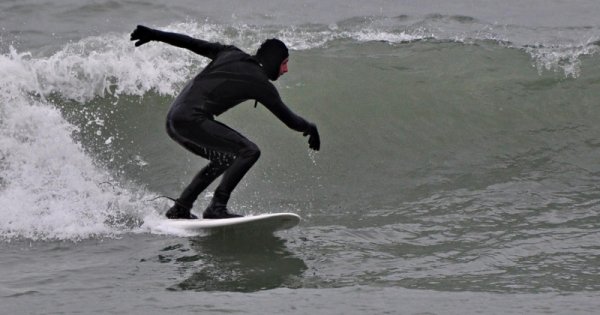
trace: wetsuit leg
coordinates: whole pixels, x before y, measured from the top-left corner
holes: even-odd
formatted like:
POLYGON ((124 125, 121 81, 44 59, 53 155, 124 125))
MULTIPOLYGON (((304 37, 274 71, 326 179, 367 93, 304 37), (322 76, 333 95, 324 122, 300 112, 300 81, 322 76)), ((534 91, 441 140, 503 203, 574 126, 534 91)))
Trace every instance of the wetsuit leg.
POLYGON ((252 142, 234 130, 219 122, 207 118, 199 121, 173 124, 168 122, 167 130, 172 138, 190 151, 212 161, 197 174, 191 184, 185 189, 180 198, 179 202, 186 206, 191 206, 201 192, 213 181, 223 173, 223 177, 215 192, 214 199, 221 203, 226 204, 230 197, 231 193, 247 172, 260 157, 260 149, 252 142))
POLYGON ((187 208, 191 208, 198 197, 215 179, 224 173, 227 168, 231 164, 224 163, 221 161, 210 161, 208 165, 201 169, 195 176, 189 185, 183 191, 177 201, 182 205, 187 208))

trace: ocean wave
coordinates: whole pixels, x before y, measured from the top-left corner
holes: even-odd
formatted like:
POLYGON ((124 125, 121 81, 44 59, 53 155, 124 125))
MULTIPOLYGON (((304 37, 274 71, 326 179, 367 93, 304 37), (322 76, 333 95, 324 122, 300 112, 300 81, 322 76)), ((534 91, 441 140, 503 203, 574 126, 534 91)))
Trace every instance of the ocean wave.
MULTIPOLYGON (((557 34, 557 29, 531 29, 487 24, 471 17, 432 15, 421 19, 406 17, 352 19, 329 25, 312 25, 283 27, 267 26, 256 27, 251 25, 223 25, 210 22, 185 22, 155 27, 168 31, 178 32, 211 41, 233 44, 253 54, 263 40, 270 37, 278 37, 285 41, 292 50, 305 50, 327 48, 341 41, 347 41, 359 43, 382 42, 394 45, 421 41, 438 42, 455 42, 465 44, 476 44, 482 41, 495 42, 499 48, 512 48, 525 51, 531 56, 533 65, 540 71, 562 71, 568 77, 578 77, 581 72, 581 57, 598 54, 598 35, 591 35, 589 28, 568 29, 567 39, 543 34, 557 34), (532 35, 538 31, 542 32, 540 36, 532 35)), ((129 33, 110 33, 65 44, 63 48, 46 57, 35 57, 29 52, 19 52, 11 46, 8 53, 1 56, 1 66, 6 69, 10 79, 3 80, 0 84, 22 84, 18 89, 27 90, 42 96, 59 93, 66 98, 84 102, 97 96, 126 94, 131 95, 142 95, 151 89, 161 94, 174 95, 183 83, 208 62, 205 58, 198 58, 188 51, 164 45, 148 44, 139 48, 134 48, 128 37, 129 33)), ((14 86, 4 90, 15 91, 14 86)))
POLYGON ((599 48, 597 44, 600 39, 597 27, 575 27, 557 28, 529 27, 513 25, 500 25, 481 21, 473 17, 433 14, 423 17, 400 16, 396 17, 358 17, 327 25, 318 24, 283 26, 257 26, 245 24, 223 25, 206 21, 202 23, 194 22, 168 24, 163 29, 185 33, 212 41, 218 41, 236 45, 251 52, 256 50, 261 41, 269 37, 278 37, 285 41, 292 50, 308 50, 328 47, 339 41, 353 41, 359 43, 384 42, 394 45, 421 41, 444 42, 448 41, 466 44, 476 44, 482 41, 494 41, 501 48, 507 47, 525 51, 531 56, 533 65, 540 71, 563 71, 566 77, 578 77, 581 70, 581 57, 598 54, 599 48))
MULTIPOLYGON (((139 230, 145 217, 158 213, 165 204, 141 202, 155 193, 126 184, 127 174, 116 174, 94 156, 94 150, 118 151, 115 135, 97 131, 99 147, 87 148, 73 135, 81 134, 81 125, 101 128, 114 107, 104 106, 97 112, 80 112, 84 117, 82 125, 67 121, 61 109, 68 106, 87 108, 95 102, 104 105, 118 103, 124 96, 142 99, 156 94, 174 97, 184 83, 209 61, 184 50, 153 42, 135 49, 127 32, 98 35, 68 43, 49 55, 21 51, 11 46, 0 57, 0 66, 4 74, 0 79, 0 206, 5 219, 0 224, 0 238, 75 239, 139 230)), ((535 126, 540 107, 516 108, 530 101, 527 97, 511 103, 515 88, 526 96, 532 84, 549 90, 561 81, 544 72, 550 71, 561 72, 568 77, 585 77, 584 57, 598 54, 598 38, 593 36, 580 43, 578 39, 568 41, 547 37, 540 44, 499 31, 507 28, 490 25, 469 17, 432 16, 424 19, 401 17, 390 19, 368 18, 352 19, 329 25, 310 25, 287 27, 239 25, 225 25, 209 22, 184 22, 155 27, 213 41, 234 44, 252 53, 266 37, 281 37, 293 49, 302 53, 298 67, 308 64, 324 70, 323 77, 317 78, 319 86, 333 85, 328 93, 360 109, 370 98, 355 104, 342 91, 348 86, 377 92, 378 111, 387 115, 369 117, 371 124, 386 131, 385 141, 400 141, 390 117, 399 117, 402 126, 411 132, 418 130, 419 143, 430 143, 444 149, 445 142, 436 142, 439 137, 455 134, 458 139, 485 132, 495 124, 506 122, 508 127, 499 125, 500 130, 510 130, 516 117, 535 126), (398 107, 398 85, 394 80, 402 80, 415 91, 407 106, 398 107), (476 132, 456 128, 435 135, 436 128, 461 125, 467 114, 487 121, 470 125, 476 132), (465 82, 436 91, 430 87, 437 84, 436 75, 449 79, 448 72, 455 73, 465 82), (479 75, 486 75, 488 80, 503 86, 493 86, 482 92, 478 82, 468 81, 479 75), (365 48, 374 56, 386 56, 380 64, 363 61, 365 48), (543 79, 528 76, 527 53, 543 79), (522 82, 505 82, 494 77, 494 73, 517 76, 522 82), (355 63, 350 68, 344 60, 331 61, 341 51, 355 63), (510 93, 492 101, 488 94, 503 88, 510 93), (348 77, 335 84, 330 77, 338 78, 333 72, 341 69, 348 77), (451 113, 448 102, 463 105, 451 113), (431 101, 427 110, 419 103, 423 98, 431 101), (380 82, 381 77, 389 77, 389 82, 380 82), (429 67, 432 61, 441 69, 429 67), (402 71, 414 71, 407 76, 402 71)), ((354 113, 332 123, 340 127, 355 120, 354 113)), ((568 113, 577 119, 579 112, 594 112, 584 104, 568 113)), ((546 118, 560 126, 563 114, 557 111, 546 118)), ((417 154, 424 145, 415 146, 409 141, 401 144, 417 154)), ((376 154, 378 142, 363 139, 376 154)), ((338 113, 343 113, 347 104, 336 104, 338 113)), ((136 155, 132 163, 145 160, 144 156, 136 155)), ((578 78, 567 83, 578 87, 578 78)), ((589 32, 591 29, 578 29, 574 32, 589 32)))
POLYGON ((12 49, 9 54, 0 56, 0 67, 7 70, 0 81, 0 203, 3 219, 0 223, 0 239, 13 239, 24 238, 36 240, 57 239, 76 240, 86 238, 118 235, 122 230, 131 231, 139 220, 154 208, 139 202, 148 194, 141 188, 129 187, 108 170, 97 163, 81 144, 73 139, 72 135, 78 131, 78 127, 66 121, 57 107, 47 99, 50 93, 61 93, 74 99, 84 100, 102 94, 105 90, 96 86, 99 80, 93 81, 97 74, 89 70, 104 68, 92 53, 86 57, 67 48, 61 52, 48 58, 35 58, 29 53, 19 53, 12 49), (80 72, 83 64, 88 71, 80 72))

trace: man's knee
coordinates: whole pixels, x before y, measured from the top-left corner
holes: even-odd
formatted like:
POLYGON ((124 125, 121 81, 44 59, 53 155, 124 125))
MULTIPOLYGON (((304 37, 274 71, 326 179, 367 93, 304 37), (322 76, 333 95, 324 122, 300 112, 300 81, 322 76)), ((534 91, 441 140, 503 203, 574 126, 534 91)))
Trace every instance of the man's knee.
POLYGON ((241 150, 239 155, 251 160, 254 161, 258 160, 261 154, 260 148, 255 144, 251 142, 250 142, 241 150))

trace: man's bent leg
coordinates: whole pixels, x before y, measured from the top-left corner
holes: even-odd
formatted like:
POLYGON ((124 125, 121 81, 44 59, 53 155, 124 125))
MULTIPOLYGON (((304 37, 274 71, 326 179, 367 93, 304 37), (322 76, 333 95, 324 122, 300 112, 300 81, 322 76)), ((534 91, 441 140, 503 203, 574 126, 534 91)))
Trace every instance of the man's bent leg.
POLYGON ((209 164, 199 171, 188 186, 184 189, 179 198, 175 200, 175 205, 168 210, 166 214, 167 218, 174 219, 184 218, 187 219, 193 219, 198 218, 189 212, 199 195, 203 191, 218 177, 229 167, 233 160, 233 156, 224 155, 207 149, 198 144, 206 134, 203 134, 201 129, 197 128, 197 124, 189 125, 185 126, 179 130, 175 129, 171 121, 167 121, 167 131, 170 137, 189 151, 195 154, 210 160, 209 164), (194 131, 196 130, 200 131, 191 133, 188 131, 194 131))
POLYGON ((226 169, 230 166, 230 163, 226 163, 211 161, 209 164, 199 171, 188 186, 183 191, 177 201, 183 205, 183 206, 188 208, 192 208, 193 204, 201 193, 218 177, 224 173, 226 169))
POLYGON ((253 166, 260 156, 260 151, 257 145, 252 142, 234 130, 223 124, 215 121, 208 121, 202 125, 204 130, 210 132, 213 136, 205 143, 209 149, 217 151, 234 158, 224 173, 221 182, 215 191, 213 199, 203 215, 206 218, 212 218, 235 217, 240 216, 228 212, 226 206, 232 192, 252 166, 253 166))
POLYGON ((237 153, 235 159, 229 168, 225 172, 221 181, 215 192, 215 197, 226 203, 229 199, 231 193, 248 171, 253 166, 260 156, 260 150, 253 142, 248 141, 247 147, 244 148, 237 153))
POLYGON ((222 180, 216 191, 211 204, 203 216, 212 218, 240 216, 227 212, 226 205, 232 192, 244 176, 260 156, 260 150, 255 144, 234 130, 219 122, 210 119, 206 119, 189 125, 181 124, 177 131, 170 130, 170 135, 178 142, 192 152, 211 160, 211 164, 200 172, 182 194, 182 201, 185 206, 191 206, 199 194, 217 177, 224 172, 222 180))
POLYGON ((222 218, 239 217, 240 215, 230 213, 227 209, 227 204, 232 192, 244 176, 260 157, 260 149, 253 143, 248 140, 248 146, 239 151, 231 166, 226 170, 220 183, 216 190, 210 205, 203 214, 203 218, 222 218))
POLYGON ((212 161, 197 173, 190 184, 184 189, 179 198, 175 201, 176 203, 167 213, 167 217, 172 218, 188 218, 187 212, 188 214, 199 195, 218 177, 229 167, 233 158, 232 157, 227 160, 212 161))

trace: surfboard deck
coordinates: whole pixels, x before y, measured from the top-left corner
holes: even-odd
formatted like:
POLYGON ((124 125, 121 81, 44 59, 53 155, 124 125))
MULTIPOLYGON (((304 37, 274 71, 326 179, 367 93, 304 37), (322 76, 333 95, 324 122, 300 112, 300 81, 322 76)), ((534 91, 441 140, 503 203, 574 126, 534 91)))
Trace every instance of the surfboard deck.
POLYGON ((196 219, 192 220, 186 219, 167 219, 161 223, 168 227, 183 230, 187 232, 212 232, 234 230, 240 230, 265 233, 272 233, 276 231, 288 229, 292 228, 300 222, 301 217, 293 213, 272 213, 268 214, 263 214, 247 216, 238 218, 220 219, 196 219))

